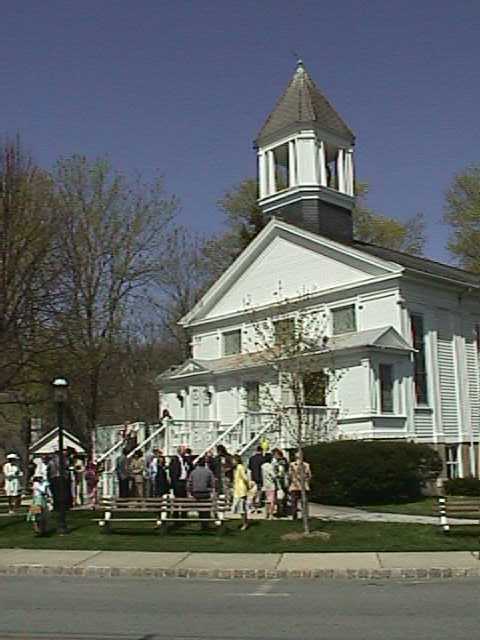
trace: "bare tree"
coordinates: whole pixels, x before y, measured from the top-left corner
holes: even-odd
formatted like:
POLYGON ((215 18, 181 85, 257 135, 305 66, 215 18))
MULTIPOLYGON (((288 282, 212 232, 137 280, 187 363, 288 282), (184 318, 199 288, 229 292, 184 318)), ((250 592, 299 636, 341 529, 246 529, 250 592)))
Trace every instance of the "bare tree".
POLYGON ((207 270, 202 252, 203 242, 200 238, 192 234, 182 226, 172 229, 168 236, 161 269, 158 274, 157 283, 159 290, 159 295, 157 303, 161 325, 167 335, 177 347, 180 358, 187 358, 190 354, 189 337, 183 328, 177 322, 188 313, 198 300, 209 283, 209 274, 207 270))
POLYGON ((56 231, 56 224, 51 181, 47 175, 34 164, 17 141, 5 141, 0 148, 0 391, 8 391, 12 397, 16 397, 14 392, 41 381, 41 364, 52 350, 50 321, 58 268, 51 258, 56 231))
POLYGON ((113 169, 107 160, 100 159, 90 162, 82 156, 73 156, 58 163, 53 174, 59 230, 55 256, 62 267, 59 290, 61 302, 56 315, 56 327, 66 354, 63 361, 71 368, 73 377, 82 391, 78 405, 85 417, 85 425, 89 431, 95 427, 100 410, 102 373, 113 363, 120 344, 125 339, 131 318, 144 310, 151 297, 151 287, 161 268, 167 245, 166 241, 177 206, 176 199, 166 196, 161 179, 147 185, 139 179, 131 181, 113 169))
POLYGON ((255 365, 262 365, 275 372, 276 379, 273 384, 268 383, 261 386, 261 405, 276 414, 279 421, 288 434, 288 445, 298 453, 303 526, 306 536, 310 531, 304 459, 304 446, 335 438, 337 434, 336 411, 318 411, 317 407, 324 407, 343 371, 335 366, 332 352, 328 346, 327 326, 322 314, 317 310, 303 308, 309 296, 302 296, 294 301, 285 300, 277 304, 268 317, 260 316, 258 312, 252 311, 248 342, 250 356, 255 365))

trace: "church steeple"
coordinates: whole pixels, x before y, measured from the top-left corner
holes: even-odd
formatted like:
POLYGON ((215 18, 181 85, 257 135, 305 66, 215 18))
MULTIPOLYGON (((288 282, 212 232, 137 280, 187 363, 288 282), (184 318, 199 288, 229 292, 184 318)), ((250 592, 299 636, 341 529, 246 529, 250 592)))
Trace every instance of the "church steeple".
POLYGON ((354 205, 354 184, 353 147, 355 140, 353 133, 319 90, 305 69, 303 63, 299 61, 293 77, 260 131, 255 142, 258 151, 260 204, 263 211, 310 230, 339 240, 348 241, 353 237, 351 211, 354 205))

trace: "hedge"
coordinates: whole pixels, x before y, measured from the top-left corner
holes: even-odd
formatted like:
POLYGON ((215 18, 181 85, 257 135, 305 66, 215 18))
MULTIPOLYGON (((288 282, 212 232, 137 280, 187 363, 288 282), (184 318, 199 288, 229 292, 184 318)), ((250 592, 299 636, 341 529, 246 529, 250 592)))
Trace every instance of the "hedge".
POLYGON ((459 478, 447 480, 444 484, 444 491, 447 495, 466 496, 480 496, 480 480, 472 477, 466 478, 459 478))
POLYGON ((305 459, 310 463, 313 476, 310 499, 322 503, 344 505, 369 505, 405 501, 418 499, 427 483, 437 478, 441 474, 442 464, 440 457, 433 449, 426 445, 403 442, 381 441, 350 441, 346 440, 320 444, 305 448, 305 459))

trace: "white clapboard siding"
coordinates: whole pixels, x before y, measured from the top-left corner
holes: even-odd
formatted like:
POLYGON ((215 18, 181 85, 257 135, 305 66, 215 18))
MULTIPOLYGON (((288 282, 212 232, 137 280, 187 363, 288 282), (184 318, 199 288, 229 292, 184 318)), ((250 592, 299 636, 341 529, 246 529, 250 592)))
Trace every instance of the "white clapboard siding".
POLYGON ((480 395, 479 372, 479 364, 477 346, 475 341, 468 332, 467 335, 466 348, 466 363, 468 382, 468 389, 470 401, 471 420, 471 424, 473 428, 473 433, 478 436, 479 432, 480 414, 480 395))
POLYGON ((441 314, 439 320, 439 325, 437 347, 437 353, 440 383, 440 394, 441 414, 443 426, 443 431, 446 438, 456 438, 459 434, 459 426, 455 364, 455 360, 453 336, 452 332, 448 325, 448 316, 445 314, 441 314))
POLYGON ((416 439, 432 441, 433 439, 433 424, 432 415, 430 412, 420 411, 416 411, 414 417, 415 435, 416 439))

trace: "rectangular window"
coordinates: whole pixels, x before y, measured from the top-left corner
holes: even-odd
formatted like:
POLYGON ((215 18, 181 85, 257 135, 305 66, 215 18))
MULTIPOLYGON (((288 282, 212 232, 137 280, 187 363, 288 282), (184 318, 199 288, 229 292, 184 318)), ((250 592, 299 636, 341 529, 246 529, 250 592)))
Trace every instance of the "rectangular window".
POLYGON ((332 309, 332 325, 333 335, 337 335, 357 331, 356 322, 355 305, 351 305, 339 308, 332 309))
POLYGON ((304 402, 306 406, 326 406, 327 374, 323 371, 317 371, 315 372, 309 372, 303 375, 303 382, 304 402))
POLYGON ((286 345, 294 341, 295 337, 295 322, 294 318, 287 318, 275 321, 274 320, 275 345, 286 345))
POLYGON ((273 150, 275 173, 275 180, 276 192, 281 191, 288 188, 289 184, 289 173, 290 169, 289 164, 289 152, 288 143, 277 147, 273 150))
POLYGON ((245 384, 246 393, 247 397, 247 411, 260 411, 260 402, 259 385, 258 381, 250 381, 245 384))
POLYGON ((393 369, 392 365, 380 364, 379 369, 380 395, 380 407, 381 413, 394 413, 393 390, 393 369))
POLYGON ((412 343, 415 350, 414 355, 414 381, 417 404, 428 404, 426 363, 425 350, 425 340, 423 316, 416 314, 411 314, 412 343))
POLYGON ((449 479, 459 478, 459 445, 446 446, 446 466, 448 480, 449 479))
POLYGON ((231 331, 223 333, 223 355, 226 356, 241 353, 241 330, 239 329, 237 330, 231 331))

